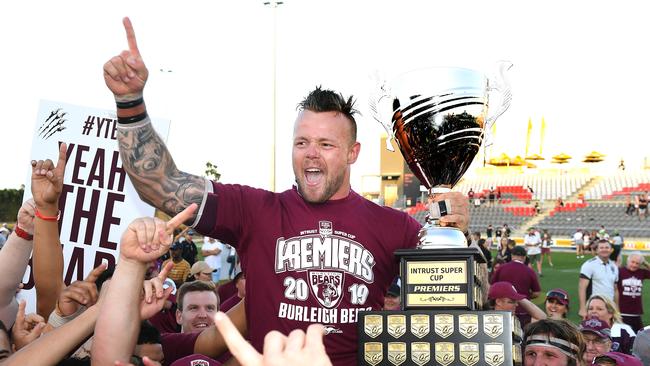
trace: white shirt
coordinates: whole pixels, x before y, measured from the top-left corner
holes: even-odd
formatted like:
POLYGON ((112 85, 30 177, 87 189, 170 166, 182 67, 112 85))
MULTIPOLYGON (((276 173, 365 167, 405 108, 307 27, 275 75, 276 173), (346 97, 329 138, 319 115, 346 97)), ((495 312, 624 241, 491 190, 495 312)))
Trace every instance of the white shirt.
POLYGON ((541 252, 541 241, 539 236, 535 233, 533 235, 527 234, 524 237, 524 244, 526 247, 528 256, 529 255, 533 255, 540 254, 541 252))
POLYGON ((613 301, 614 299, 615 285, 618 280, 618 268, 613 261, 609 260, 605 263, 598 257, 595 257, 583 263, 580 272, 580 276, 591 280, 591 285, 592 289, 591 294, 598 294, 607 297, 613 301))
POLYGON ((573 236, 574 243, 578 244, 579 242, 581 245, 583 237, 583 233, 581 232, 575 232, 573 236))
POLYGON ((209 250, 220 249, 221 251, 218 255, 213 255, 205 256, 204 260, 211 268, 216 269, 220 269, 222 265, 221 266, 222 258, 222 254, 224 249, 224 245, 218 240, 214 239, 214 242, 210 243, 208 237, 205 237, 203 245, 201 250, 209 250))

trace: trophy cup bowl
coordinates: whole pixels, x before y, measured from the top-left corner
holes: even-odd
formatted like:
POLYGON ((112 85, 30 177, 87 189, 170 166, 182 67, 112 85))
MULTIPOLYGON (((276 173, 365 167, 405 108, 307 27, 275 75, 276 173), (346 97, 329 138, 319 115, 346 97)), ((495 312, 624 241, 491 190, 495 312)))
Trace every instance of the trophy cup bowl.
MULTIPOLYGON (((379 86, 379 93, 371 98, 370 107, 376 120, 380 122, 388 132, 387 147, 391 151, 390 139, 394 139, 410 169, 428 190, 430 195, 448 192, 458 182, 469 167, 480 148, 485 135, 496 119, 509 107, 511 98, 510 89, 505 74, 512 64, 505 61, 500 63, 498 76, 490 79, 481 72, 472 69, 446 67, 419 69, 402 74, 389 84, 385 83, 379 86), (500 96, 500 104, 494 113, 489 114, 490 94, 500 96), (381 114, 382 106, 388 113, 381 114)), ((420 234, 419 248, 466 247, 467 243, 464 235, 459 229, 438 226, 437 215, 430 209, 430 214, 420 234)))

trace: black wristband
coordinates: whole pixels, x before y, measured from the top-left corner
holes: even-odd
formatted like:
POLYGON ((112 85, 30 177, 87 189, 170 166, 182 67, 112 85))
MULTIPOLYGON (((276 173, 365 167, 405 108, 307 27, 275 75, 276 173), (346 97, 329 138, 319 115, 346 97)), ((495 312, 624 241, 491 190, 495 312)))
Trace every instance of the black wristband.
POLYGON ((140 114, 128 117, 118 117, 118 123, 123 125, 126 124, 131 124, 142 121, 143 120, 148 117, 148 115, 146 111, 140 114))
POLYGON ((138 106, 144 103, 143 96, 139 98, 131 101, 122 102, 120 101, 116 101, 116 104, 117 108, 122 109, 126 109, 138 106))

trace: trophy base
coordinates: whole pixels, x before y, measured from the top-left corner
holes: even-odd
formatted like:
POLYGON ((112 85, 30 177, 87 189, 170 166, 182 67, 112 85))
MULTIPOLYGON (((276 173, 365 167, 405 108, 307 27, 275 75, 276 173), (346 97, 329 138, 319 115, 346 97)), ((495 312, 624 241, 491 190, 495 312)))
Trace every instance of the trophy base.
POLYGON ((426 365, 459 366, 488 365, 492 366, 521 365, 522 360, 521 349, 521 339, 514 331, 515 325, 512 320, 512 313, 504 311, 485 311, 445 310, 434 310, 402 311, 375 311, 359 313, 358 330, 359 347, 357 364, 366 366, 389 365, 426 365))

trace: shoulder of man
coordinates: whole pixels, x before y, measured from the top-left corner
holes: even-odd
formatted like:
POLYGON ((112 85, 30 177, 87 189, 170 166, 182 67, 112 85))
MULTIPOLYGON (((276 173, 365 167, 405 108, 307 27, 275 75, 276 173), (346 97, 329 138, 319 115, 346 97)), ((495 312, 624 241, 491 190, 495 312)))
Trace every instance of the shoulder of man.
POLYGON ((598 260, 597 256, 586 261, 581 265, 580 270, 581 273, 586 271, 587 270, 591 271, 591 269, 595 262, 595 260, 598 260))

